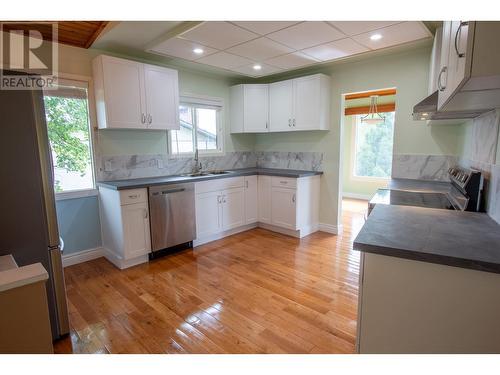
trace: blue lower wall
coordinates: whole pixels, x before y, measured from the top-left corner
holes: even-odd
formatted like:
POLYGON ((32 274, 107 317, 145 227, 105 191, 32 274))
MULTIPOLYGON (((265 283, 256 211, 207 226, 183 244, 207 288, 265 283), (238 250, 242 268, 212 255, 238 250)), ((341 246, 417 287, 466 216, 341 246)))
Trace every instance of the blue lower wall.
POLYGON ((60 236, 61 236, 64 242, 64 254, 74 253, 83 250, 96 248, 102 246, 98 199, 97 195, 88 197, 60 200, 56 202, 56 206, 60 236))

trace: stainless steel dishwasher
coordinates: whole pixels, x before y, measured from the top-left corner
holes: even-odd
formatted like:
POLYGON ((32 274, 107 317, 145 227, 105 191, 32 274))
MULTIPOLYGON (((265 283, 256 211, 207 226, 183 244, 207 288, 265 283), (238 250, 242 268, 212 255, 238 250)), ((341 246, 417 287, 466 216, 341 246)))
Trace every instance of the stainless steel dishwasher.
POLYGON ((194 183, 183 183, 181 184, 173 184, 149 187, 149 194, 150 224, 151 229, 152 257, 160 250, 187 243, 191 247, 196 235, 195 202, 194 183))

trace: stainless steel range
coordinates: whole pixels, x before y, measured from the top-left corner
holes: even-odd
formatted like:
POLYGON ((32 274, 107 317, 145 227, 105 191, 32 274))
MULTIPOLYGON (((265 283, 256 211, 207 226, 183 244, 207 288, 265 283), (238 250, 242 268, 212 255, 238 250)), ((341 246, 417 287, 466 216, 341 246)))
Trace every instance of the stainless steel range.
POLYGON ((422 191, 399 189, 379 189, 372 198, 368 205, 368 213, 369 215, 376 204, 402 205, 444 209, 449 209, 467 211, 481 211, 481 198, 483 187, 483 177, 480 171, 457 167, 453 167, 448 170, 448 174, 451 182, 448 191, 422 191))

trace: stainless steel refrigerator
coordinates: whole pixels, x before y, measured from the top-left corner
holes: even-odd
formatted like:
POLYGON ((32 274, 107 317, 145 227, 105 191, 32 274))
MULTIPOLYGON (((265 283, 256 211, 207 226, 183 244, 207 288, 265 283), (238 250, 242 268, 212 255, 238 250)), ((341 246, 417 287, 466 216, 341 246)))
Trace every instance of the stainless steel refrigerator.
MULTIPOLYGON (((56 339, 70 332, 69 327, 67 305, 54 195, 52 162, 45 118, 43 95, 40 90, 5 91, 0 89, 0 255, 12 254, 19 266, 41 262, 50 275, 46 285, 53 338, 56 339)), ((5 74, 17 74, 9 72, 5 74)))

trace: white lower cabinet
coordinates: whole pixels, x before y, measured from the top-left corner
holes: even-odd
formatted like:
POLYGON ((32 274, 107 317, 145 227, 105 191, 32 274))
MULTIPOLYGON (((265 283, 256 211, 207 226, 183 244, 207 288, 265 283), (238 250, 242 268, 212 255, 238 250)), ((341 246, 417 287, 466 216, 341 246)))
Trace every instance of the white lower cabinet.
POLYGON ((257 206, 258 198, 258 180, 257 176, 246 176, 245 179, 245 223, 250 224, 258 222, 258 204, 257 206))
POLYGON ((205 237, 219 232, 222 228, 222 220, 220 220, 222 216, 220 202, 220 194, 219 190, 214 192, 209 192, 198 194, 196 196, 196 220, 197 238, 205 237))
POLYGON ((122 269, 148 261, 148 255, 151 251, 150 228, 147 189, 114 190, 100 187, 99 191, 100 203, 99 205, 101 221, 103 246, 106 258, 118 267, 122 269))
POLYGON ((271 224, 271 176, 258 175, 258 180, 258 221, 262 223, 271 224))
POLYGON ((296 230, 296 193, 296 189, 290 188, 272 187, 271 192, 271 224, 287 229, 296 230))
POLYGON ((236 188, 225 190, 221 192, 222 218, 222 228, 224 231, 236 228, 245 225, 245 206, 244 208, 245 201, 244 194, 245 192, 243 187, 241 188, 236 188))

